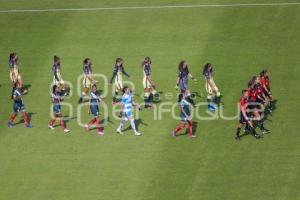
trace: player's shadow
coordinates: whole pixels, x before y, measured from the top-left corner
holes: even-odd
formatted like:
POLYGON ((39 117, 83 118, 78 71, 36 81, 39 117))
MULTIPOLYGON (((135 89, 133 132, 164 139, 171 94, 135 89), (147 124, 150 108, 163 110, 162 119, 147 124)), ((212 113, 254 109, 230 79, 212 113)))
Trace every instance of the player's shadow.
MULTIPOLYGON (((28 119, 29 117, 29 121, 31 121, 33 115, 37 114, 38 113, 29 112, 27 114, 26 112, 28 119)), ((14 123, 14 125, 16 125, 24 123, 24 119, 23 118, 18 121, 19 122, 14 123)))
MULTIPOLYGON (((139 130, 139 126, 141 125, 148 126, 148 124, 143 122, 141 118, 140 118, 136 120, 135 121, 136 130, 139 130)), ((132 130, 131 125, 130 125, 125 129, 122 131, 125 132, 131 130, 132 130)))

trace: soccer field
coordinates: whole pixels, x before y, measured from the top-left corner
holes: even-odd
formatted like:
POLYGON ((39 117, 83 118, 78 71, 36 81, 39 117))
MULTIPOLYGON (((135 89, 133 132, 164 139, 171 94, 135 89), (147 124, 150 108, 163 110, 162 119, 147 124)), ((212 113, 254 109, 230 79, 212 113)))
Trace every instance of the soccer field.
MULTIPOLYGON (((298 126, 300 109, 298 105, 300 89, 300 1, 292 0, 185 0, 110 0, 50 0, 0 0, 0 7, 0 200, 78 200, 89 199, 118 200, 149 199, 176 200, 213 200, 217 199, 236 200, 300 200, 300 139, 298 126), (109 119, 103 137, 98 136, 94 130, 88 133, 78 125, 78 119, 87 122, 90 118, 85 107, 79 112, 77 79, 82 73, 82 60, 88 56, 94 63, 93 72, 111 77, 115 59, 121 56, 125 61, 125 68, 132 78, 126 80, 135 83, 135 101, 142 103, 143 91, 141 61, 145 56, 150 56, 153 62, 153 77, 161 94, 161 104, 167 102, 177 103, 175 87, 178 70, 178 63, 182 60, 187 60, 192 74, 198 79, 197 83, 190 82, 191 91, 200 93, 195 102, 206 102, 206 95, 202 73, 203 65, 209 61, 215 65, 215 80, 223 96, 224 116, 234 116, 237 112, 237 105, 242 89, 246 88, 248 80, 265 68, 270 72, 272 92, 277 102, 273 116, 269 116, 265 124, 272 132, 259 141, 248 135, 238 142, 234 138, 238 120, 225 120, 221 118, 213 120, 197 120, 196 139, 185 136, 174 138, 169 134, 178 124, 178 120, 173 119, 170 112, 163 112, 161 120, 154 119, 152 110, 141 110, 137 125, 143 136, 135 137, 130 129, 123 136, 114 133, 120 122, 112 117, 112 86, 108 87, 108 96, 104 98, 109 110, 109 119), (73 95, 64 101, 73 107, 73 115, 67 124, 71 132, 65 135, 58 126, 53 132, 47 128, 51 103, 49 91, 53 76, 51 69, 53 55, 61 56, 63 69, 63 79, 72 83, 73 95), (7 128, 7 120, 12 111, 11 86, 7 61, 9 53, 16 51, 19 55, 21 72, 25 83, 29 88, 29 93, 23 98, 32 123, 33 129, 26 129, 23 124, 18 124, 11 129, 7 128), (79 10, 75 8, 95 8, 79 10)), ((207 116, 206 107, 198 107, 200 115, 207 116)), ((70 110, 65 106, 62 111, 67 115, 70 110)), ((104 90, 103 81, 99 80, 99 87, 104 90)))

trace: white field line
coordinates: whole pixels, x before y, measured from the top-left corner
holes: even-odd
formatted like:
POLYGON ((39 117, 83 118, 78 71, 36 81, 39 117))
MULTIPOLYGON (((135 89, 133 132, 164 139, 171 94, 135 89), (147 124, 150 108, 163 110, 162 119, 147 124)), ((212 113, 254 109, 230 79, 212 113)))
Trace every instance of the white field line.
POLYGON ((61 12, 82 11, 94 11, 115 10, 128 10, 149 9, 166 9, 187 8, 198 8, 229 7, 244 7, 265 6, 293 6, 300 5, 300 2, 285 2, 280 3, 251 3, 239 4, 241 3, 235 4, 209 4, 187 5, 173 5, 151 6, 143 6, 121 7, 107 7, 85 8, 63 8, 41 9, 29 9, 1 10, 0 8, 0 13, 25 13, 30 12, 28 13, 35 12, 61 12))

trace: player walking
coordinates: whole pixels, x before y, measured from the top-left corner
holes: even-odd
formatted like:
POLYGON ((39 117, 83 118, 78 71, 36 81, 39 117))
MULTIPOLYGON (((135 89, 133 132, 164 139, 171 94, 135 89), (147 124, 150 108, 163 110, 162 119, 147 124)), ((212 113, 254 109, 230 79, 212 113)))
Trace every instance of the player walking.
POLYGON ((189 136, 193 138, 193 137, 197 137, 193 134, 193 124, 191 116, 190 107, 191 105, 189 101, 188 100, 188 91, 185 91, 181 97, 179 98, 180 114, 181 122, 178 127, 174 130, 172 132, 172 136, 174 137, 178 136, 176 134, 184 128, 185 128, 186 124, 188 125, 189 136))
POLYGON ((264 98, 263 98, 260 86, 260 78, 255 76, 254 75, 252 82, 253 84, 248 88, 249 104, 249 110, 250 108, 253 115, 254 115, 259 127, 263 134, 271 132, 269 130, 264 127, 264 122, 263 115, 262 115, 264 111, 264 98))
POLYGON ((115 90, 115 94, 113 96, 113 104, 116 104, 118 101, 117 97, 119 92, 123 90, 123 78, 122 76, 123 74, 129 78, 130 76, 125 70, 123 64, 124 64, 124 60, 121 58, 117 58, 115 63, 115 67, 114 67, 112 76, 110 82, 112 84, 114 80, 115 90))
POLYGON ((122 130, 124 126, 124 124, 128 121, 130 121, 131 127, 133 129, 135 137, 136 136, 140 136, 141 134, 136 129, 135 122, 133 114, 133 107, 136 106, 138 107, 139 105, 133 101, 133 96, 131 92, 127 86, 126 85, 123 89, 123 95, 121 100, 122 108, 122 119, 118 128, 116 131, 120 134, 122 135, 123 134, 122 130))
POLYGON ((247 110, 249 101, 249 96, 247 90, 243 90, 242 93, 242 97, 240 98, 239 105, 240 116, 239 117, 239 123, 236 134, 236 139, 239 140, 241 139, 240 134, 241 129, 244 128, 245 123, 248 128, 249 132, 254 135, 255 138, 258 139, 260 138, 260 135, 257 134, 254 127, 252 122, 248 116, 249 114, 247 110))
POLYGON ((156 86, 152 78, 151 73, 152 75, 151 65, 152 63, 150 57, 146 57, 142 63, 143 73, 144 76, 143 79, 144 94, 145 108, 151 108, 153 103, 153 98, 155 94, 157 94, 156 90, 156 86))
POLYGON ((52 130, 54 130, 55 129, 53 125, 55 124, 57 118, 60 118, 60 123, 61 127, 65 133, 67 133, 71 131, 67 129, 66 124, 66 123, 62 114, 61 109, 61 102, 65 100, 64 99, 63 96, 59 95, 61 94, 61 88, 56 85, 53 85, 52 88, 52 95, 51 95, 53 107, 54 116, 51 119, 48 125, 48 128, 52 130))
POLYGON ((192 80, 197 81, 197 79, 193 77, 189 71, 188 67, 188 63, 185 61, 181 61, 178 66, 179 72, 177 79, 175 88, 177 89, 179 87, 181 92, 181 96, 184 94, 186 94, 186 99, 194 106, 196 105, 191 97, 191 93, 189 89, 189 83, 188 85, 189 76, 192 80))
POLYGON ((260 74, 261 84, 263 93, 268 99, 269 106, 269 110, 272 114, 273 106, 274 106, 273 103, 273 99, 274 101, 271 91, 270 86, 270 82, 268 72, 267 70, 262 70, 262 72, 260 74))
POLYGON ((24 87, 22 77, 18 68, 18 63, 19 57, 18 59, 17 53, 14 52, 9 55, 9 60, 10 78, 12 82, 14 88, 16 83, 17 84, 19 89, 22 94, 26 94, 27 92, 24 87))
POLYGON ((213 76, 213 66, 211 63, 207 63, 204 67, 203 70, 203 74, 205 78, 206 82, 205 81, 205 86, 207 93, 208 110, 213 112, 214 111, 219 107, 216 107, 220 104, 221 96, 220 92, 214 81, 213 76))
POLYGON ((13 97, 11 97, 14 103, 13 104, 13 112, 8 121, 8 127, 11 128, 13 127, 13 122, 16 117, 17 117, 18 113, 21 113, 24 121, 27 128, 32 128, 32 125, 30 124, 30 120, 27 114, 26 115, 25 106, 22 97, 21 89, 20 86, 15 85, 13 89, 12 96, 13 97))
POLYGON ((52 69, 53 75, 53 79, 52 86, 55 85, 57 85, 65 96, 66 96, 70 93, 66 92, 66 88, 65 83, 62 78, 61 73, 61 62, 59 57, 58 56, 54 56, 53 61, 52 69))
POLYGON ((97 132, 99 135, 104 135, 103 129, 100 124, 101 122, 99 115, 99 105, 102 101, 100 97, 97 93, 97 87, 95 83, 92 87, 90 95, 89 106, 89 114, 92 114, 93 117, 92 120, 90 120, 88 124, 85 125, 86 130, 89 131, 90 131, 91 126, 94 124, 96 124, 97 132))
POLYGON ((92 62, 90 58, 85 58, 83 62, 83 71, 84 75, 83 82, 83 88, 82 93, 80 97, 78 102, 79 104, 83 102, 83 98, 88 94, 93 84, 97 83, 96 82, 93 78, 92 71, 92 62))

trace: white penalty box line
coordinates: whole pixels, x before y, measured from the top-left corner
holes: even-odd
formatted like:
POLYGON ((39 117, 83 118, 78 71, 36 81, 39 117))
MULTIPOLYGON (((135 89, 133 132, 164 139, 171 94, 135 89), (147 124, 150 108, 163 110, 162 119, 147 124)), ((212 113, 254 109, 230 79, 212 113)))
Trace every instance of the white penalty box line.
POLYGON ((21 13, 48 12, 65 12, 86 11, 95 11, 116 10, 129 10, 150 9, 164 9, 195 8, 209 8, 230 7, 242 7, 273 6, 293 6, 300 5, 300 2, 281 2, 277 3, 247 3, 241 4, 243 3, 229 4, 212 4, 180 5, 173 5, 151 6, 140 6, 118 7, 107 7, 85 8, 62 8, 40 9, 16 9, 4 10, 0 10, 0 13, 21 13))

